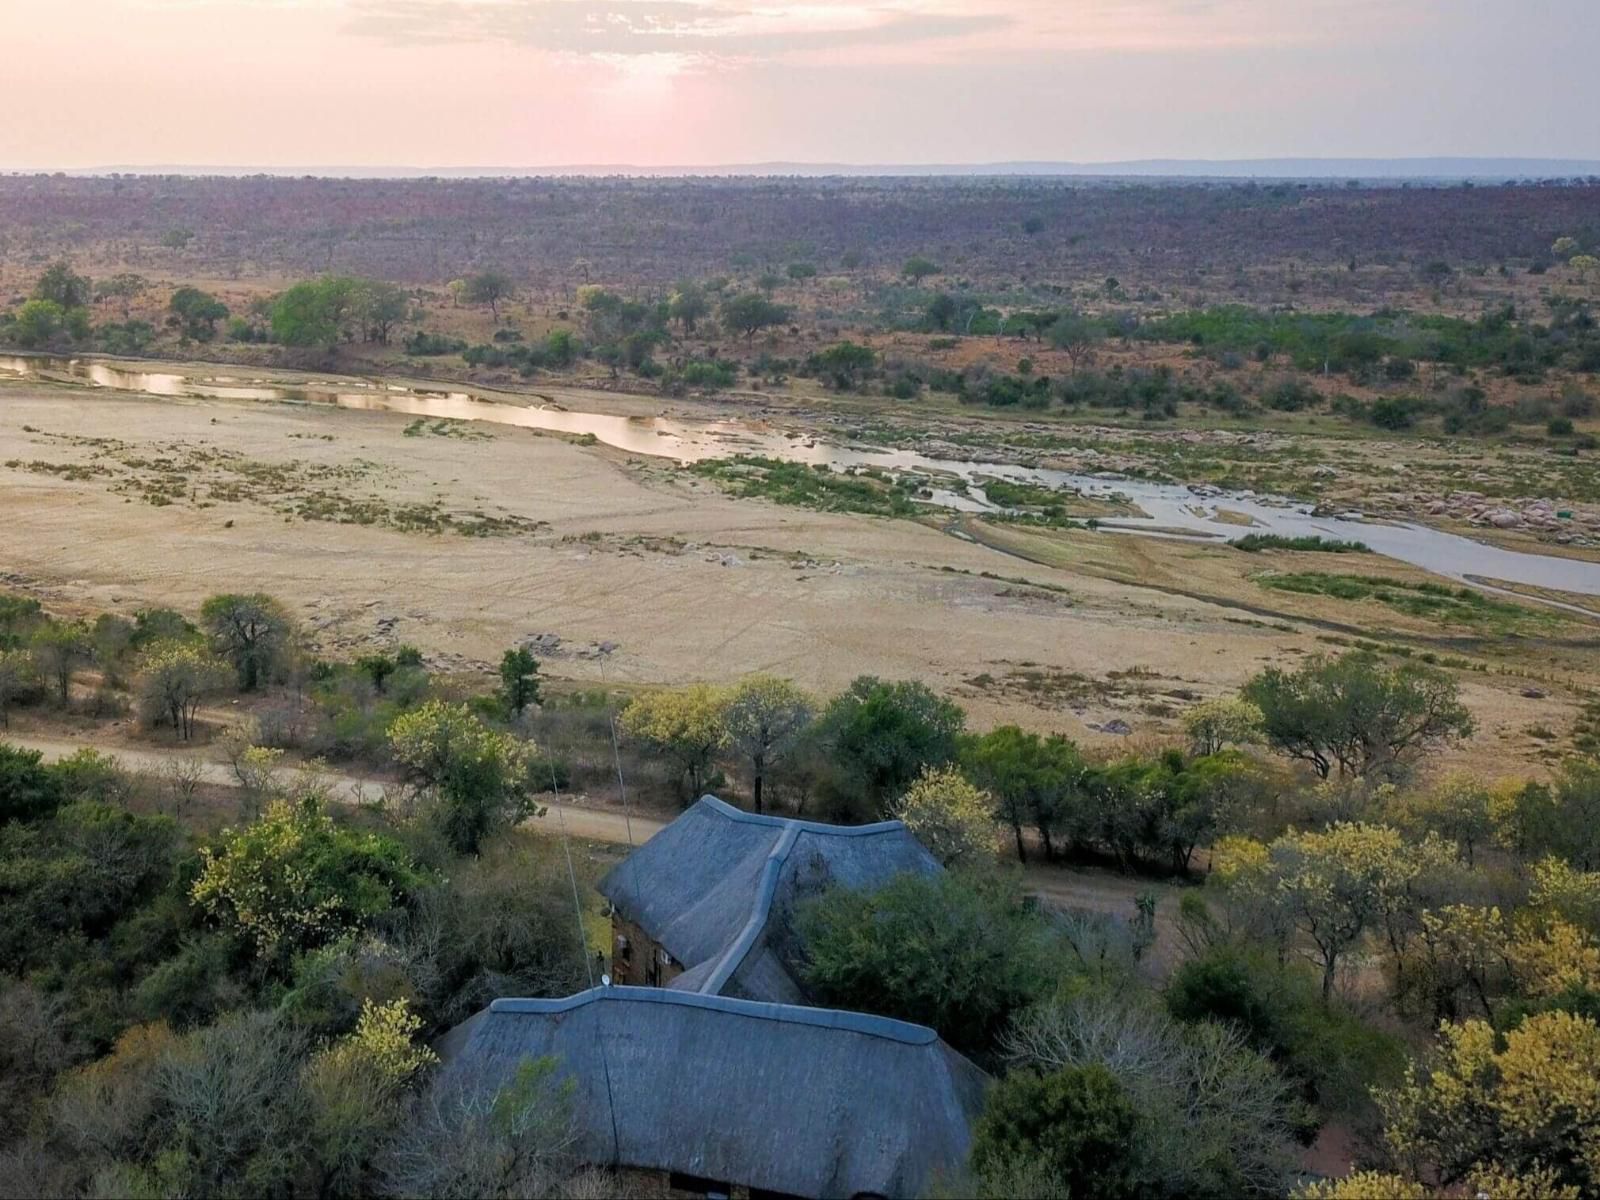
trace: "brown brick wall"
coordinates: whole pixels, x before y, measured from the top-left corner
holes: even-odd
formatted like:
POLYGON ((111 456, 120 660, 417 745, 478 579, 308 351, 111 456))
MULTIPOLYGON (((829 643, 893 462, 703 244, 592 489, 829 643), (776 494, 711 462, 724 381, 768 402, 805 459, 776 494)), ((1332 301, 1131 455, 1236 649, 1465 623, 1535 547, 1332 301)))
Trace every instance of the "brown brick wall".
POLYGON ((637 925, 618 914, 612 916, 613 937, 610 974, 614 985, 665 986, 684 971, 684 966, 676 961, 637 925))

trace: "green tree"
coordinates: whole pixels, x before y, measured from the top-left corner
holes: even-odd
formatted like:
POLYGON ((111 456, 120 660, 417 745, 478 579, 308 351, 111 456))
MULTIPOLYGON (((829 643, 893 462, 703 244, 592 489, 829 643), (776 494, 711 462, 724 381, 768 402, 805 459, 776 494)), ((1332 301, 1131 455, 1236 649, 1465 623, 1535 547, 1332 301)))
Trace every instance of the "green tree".
POLYGON ((497 269, 488 269, 467 276, 463 296, 468 303, 487 304, 491 309, 492 317, 495 323, 499 321, 498 304, 513 293, 513 282, 508 274, 497 269))
POLYGON ((764 782, 768 774, 796 745, 815 717, 815 706, 810 696, 790 681, 771 676, 758 675, 744 678, 728 692, 723 718, 728 744, 751 765, 754 808, 758 812, 763 811, 764 782))
POLYGON ((790 279, 798 283, 803 283, 816 277, 818 273, 817 267, 809 262, 798 261, 787 264, 786 273, 790 279))
POLYGON ((63 796, 59 778, 43 765, 41 752, 0 743, 0 822, 37 820, 51 815, 62 802, 63 796))
POLYGON ((968 742, 961 752, 962 763, 973 780, 994 795, 1000 816, 1012 829, 1019 862, 1027 862, 1023 828, 1031 824, 1039 833, 1048 859, 1055 856, 1054 833, 1073 816, 1072 809, 1083 797, 1089 771, 1076 746, 1060 734, 1043 739, 1016 726, 1003 726, 968 742))
POLYGON ((55 301, 34 299, 26 302, 17 309, 12 327, 12 336, 21 347, 33 349, 48 346, 65 328, 66 312, 55 301))
POLYGON ((956 320, 959 310, 958 302, 948 292, 939 292, 925 306, 924 313, 927 323, 932 329, 942 332, 949 331, 956 320))
POLYGON ((0 649, 0 728, 9 726, 10 707, 15 700, 26 695, 34 687, 37 676, 31 656, 23 649, 0 649))
POLYGON ((705 684, 697 684, 678 689, 663 689, 646 693, 633 699, 620 715, 619 724, 625 735, 649 746, 670 760, 689 783, 689 798, 699 797, 715 755, 727 740, 727 693, 705 684))
POLYGON ((53 264, 41 275, 32 292, 32 299, 54 303, 63 311, 86 306, 91 302, 93 291, 89 277, 76 274, 64 259, 53 264))
POLYGON ((169 310, 182 321, 186 335, 197 341, 209 341, 215 336, 216 321, 228 318, 230 309, 213 295, 193 287, 185 286, 174 291, 169 303, 169 310))
POLYGON ((520 716, 529 705, 537 705, 540 701, 540 682, 538 677, 539 663, 526 647, 516 647, 505 652, 500 663, 501 693, 506 705, 514 715, 520 716))
POLYGON ((71 681, 78 668, 88 662, 92 655, 92 642, 89 629, 84 623, 75 621, 60 621, 43 624, 32 635, 30 646, 39 673, 51 682, 55 690, 57 701, 63 707, 69 703, 71 681))
POLYGON ((234 666, 241 691, 253 691, 283 666, 292 647, 294 632, 293 619, 278 601, 262 593, 222 594, 206 599, 201 609, 202 623, 217 652, 234 666))
POLYGON ((464 705, 433 700, 397 717, 388 730, 392 751, 422 795, 451 846, 461 854, 476 854, 492 831, 542 812, 531 802, 531 745, 513 736, 490 729, 464 705))
POLYGON ((942 268, 937 264, 925 256, 913 256, 904 263, 901 270, 902 275, 914 284, 920 285, 925 279, 942 273, 942 268))
POLYGON ((1530 848, 1539 853, 1555 854, 1585 871, 1600 871, 1600 761, 1574 757, 1562 764, 1547 794, 1547 802, 1537 806, 1530 848))
POLYGON ((1454 680, 1442 671, 1409 662, 1387 668, 1374 653, 1350 652, 1336 659, 1318 655, 1293 672, 1271 667, 1245 685, 1242 696, 1262 712, 1262 730, 1268 744, 1282 753, 1309 764, 1324 779, 1336 768, 1340 777, 1392 777, 1402 774, 1423 751, 1438 743, 1470 735, 1475 727, 1454 680))
POLYGON ((819 1002, 830 1007, 872 1012, 933 1027, 952 1045, 969 1053, 989 1049, 1012 1015, 1040 995, 1052 980, 1054 948, 1040 919, 1028 910, 1013 879, 942 872, 927 876, 904 872, 876 891, 859 891, 838 885, 801 904, 796 925, 804 948, 803 980, 819 1002))
POLYGON ((790 318, 789 310, 756 293, 746 293, 723 301, 720 312, 722 324, 729 333, 739 334, 750 340, 761 330, 787 322, 790 318))
POLYGON ((1066 1068, 1043 1076, 1029 1071, 1014 1071, 989 1091, 983 1113, 974 1129, 970 1163, 981 1179, 1021 1162, 1037 1161, 1048 1179, 1059 1182, 1068 1197, 1096 1197, 1105 1200, 1130 1200, 1140 1194, 1137 1183, 1141 1152, 1139 1114, 1114 1076, 1102 1066, 1066 1068))
POLYGON ((693 334, 699 321, 709 314, 711 306, 703 286, 691 281, 684 281, 679 283, 669 301, 669 311, 671 318, 679 322, 686 334, 693 334))
POLYGON ((360 324, 362 341, 387 345, 394 325, 405 318, 408 308, 407 292, 395 284, 375 279, 354 280, 351 297, 352 316, 360 324))
POLYGON ((888 682, 869 676, 860 676, 826 707, 815 732, 830 761, 829 789, 838 803, 881 816, 927 767, 948 764, 956 758, 965 717, 960 708, 917 682, 888 682))
POLYGON ((289 346, 319 346, 332 351, 345 335, 352 311, 355 292, 355 281, 340 277, 326 277, 296 284, 277 297, 272 306, 270 321, 275 340, 289 346))
POLYGON ((872 371, 878 357, 871 348, 847 340, 836 344, 812 356, 808 365, 814 373, 828 382, 837 390, 851 390, 858 386, 864 377, 872 371))

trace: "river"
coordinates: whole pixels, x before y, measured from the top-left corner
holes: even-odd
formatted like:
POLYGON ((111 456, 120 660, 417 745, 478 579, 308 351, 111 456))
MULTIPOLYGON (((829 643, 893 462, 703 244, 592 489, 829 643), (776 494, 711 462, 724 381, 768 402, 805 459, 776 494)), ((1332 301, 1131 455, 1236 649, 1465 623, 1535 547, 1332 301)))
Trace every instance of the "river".
POLYGON ((1124 497, 1144 515, 1100 520, 1100 527, 1125 532, 1232 539, 1252 532, 1361 541, 1375 552, 1448 578, 1494 590, 1496 582, 1600 597, 1600 562, 1509 550, 1414 523, 1313 515, 1309 506, 1282 498, 977 460, 939 458, 908 450, 852 446, 740 421, 692 421, 662 417, 631 417, 570 410, 534 397, 399 384, 346 377, 289 381, 196 368, 192 371, 151 370, 137 364, 98 359, 20 355, 0 357, 0 373, 27 379, 72 383, 153 397, 318 403, 427 418, 484 421, 593 438, 625 452, 689 462, 744 453, 843 469, 870 468, 930 476, 930 503, 969 512, 992 509, 981 488, 984 477, 1037 484, 1090 497, 1124 497), (940 476, 964 482, 965 488, 938 486, 940 476), (1238 525, 1238 514, 1252 519, 1252 527, 1238 525))

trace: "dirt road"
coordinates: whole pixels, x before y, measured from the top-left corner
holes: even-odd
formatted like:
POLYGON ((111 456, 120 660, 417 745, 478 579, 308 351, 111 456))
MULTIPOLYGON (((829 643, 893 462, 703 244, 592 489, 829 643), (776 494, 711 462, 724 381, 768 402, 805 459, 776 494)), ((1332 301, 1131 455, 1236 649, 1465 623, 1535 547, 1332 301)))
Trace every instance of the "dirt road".
MULTIPOLYGON (((562 822, 568 835, 581 839, 625 845, 642 843, 666 825, 657 818, 636 814, 630 817, 614 810, 599 809, 569 802, 546 802, 550 810, 546 818, 559 833, 562 822)), ((200 760, 204 783, 237 788, 238 781, 227 763, 182 750, 158 751, 119 748, 107 751, 128 769, 143 773, 159 773, 174 757, 200 760)), ((341 774, 327 775, 337 800, 353 803, 381 801, 386 785, 384 781, 341 774)), ((41 752, 47 761, 55 761, 84 749, 104 749, 92 741, 18 736, 3 739, 15 745, 41 752)))

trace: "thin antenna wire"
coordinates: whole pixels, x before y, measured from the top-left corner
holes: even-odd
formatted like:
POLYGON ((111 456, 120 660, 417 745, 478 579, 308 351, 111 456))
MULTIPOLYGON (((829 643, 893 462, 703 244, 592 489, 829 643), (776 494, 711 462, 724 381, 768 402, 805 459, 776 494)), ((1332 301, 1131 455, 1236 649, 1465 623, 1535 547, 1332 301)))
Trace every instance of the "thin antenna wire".
POLYGON ((631 812, 624 780, 620 754, 614 707, 611 701, 605 667, 609 652, 602 650, 599 656, 600 671, 603 685, 607 692, 607 709, 611 743, 620 796, 624 810, 625 826, 630 849, 634 848, 634 842, 631 826, 631 812))
MULTIPOLYGON (((574 904, 579 937, 579 949, 582 956, 589 988, 593 989, 595 985, 592 963, 589 957, 580 896, 570 847, 570 843, 555 765, 554 747, 552 738, 548 745, 547 762, 550 772, 551 782, 574 904)), ((598 1009, 595 1024, 590 1026, 601 1060, 606 1092, 608 1111, 613 1137, 613 1162, 618 1160, 620 1153, 620 1140, 613 1089, 605 1038, 598 1027, 598 1009)))
POLYGON ((592 963, 589 956, 581 902, 570 845, 570 841, 555 767, 553 740, 546 755, 550 773, 552 792, 555 798, 554 803, 558 816, 562 842, 571 888, 578 931, 578 943, 584 964, 588 985, 592 989, 595 985, 592 963))

